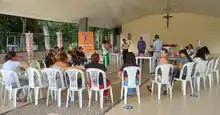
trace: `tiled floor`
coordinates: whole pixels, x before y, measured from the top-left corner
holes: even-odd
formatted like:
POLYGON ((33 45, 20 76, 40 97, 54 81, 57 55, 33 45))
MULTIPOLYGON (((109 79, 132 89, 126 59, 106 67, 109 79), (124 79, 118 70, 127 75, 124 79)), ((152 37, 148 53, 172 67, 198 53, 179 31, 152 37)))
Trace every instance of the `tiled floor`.
MULTIPOLYGON (((75 102, 70 102, 69 107, 67 108, 65 107, 66 101, 66 92, 63 92, 62 95, 62 107, 60 108, 57 107, 57 102, 55 101, 50 100, 49 103, 49 107, 45 106, 45 99, 43 99, 39 101, 39 105, 35 106, 34 104, 26 104, 18 103, 18 104, 17 108, 13 108, 10 101, 8 106, 3 106, 2 103, 1 99, 0 101, 0 114, 3 113, 6 115, 74 115, 101 115, 105 113, 105 111, 106 111, 112 107, 112 104, 109 99, 105 101, 104 108, 105 109, 100 109, 99 106, 99 102, 97 102, 93 101, 91 106, 89 109, 88 104, 88 95, 87 91, 84 91, 83 100, 83 108, 79 108, 77 97, 75 102), (6 111, 10 111, 6 113, 4 113, 6 111)), ((120 82, 121 80, 117 78, 117 73, 119 69, 119 68, 115 66, 111 66, 109 67, 108 68, 109 76, 108 76, 111 81, 112 87, 113 87, 114 103, 116 104, 120 99, 120 90, 121 86, 120 82)), ((145 74, 149 72, 144 72, 142 80, 143 82, 147 80, 149 75, 147 75, 145 74)), ((146 70, 148 69, 143 69, 146 70)))
POLYGON ((192 97, 191 98, 190 93, 188 88, 188 95, 184 97, 180 91, 180 83, 179 85, 175 84, 173 94, 173 98, 171 99, 167 96, 162 96, 162 98, 159 102, 157 99, 157 91, 156 87, 154 91, 155 91, 153 96, 151 96, 149 92, 146 89, 146 84, 141 87, 141 104, 138 104, 138 103, 136 98, 129 98, 128 101, 128 105, 133 107, 133 108, 129 110, 125 110, 124 107, 123 101, 119 104, 110 110, 106 115, 115 115, 115 113, 122 115, 174 115, 219 115, 220 113, 220 108, 219 110, 220 102, 220 98, 219 100, 220 92, 220 84, 215 84, 215 86, 210 89, 207 89, 205 92, 203 88, 198 95, 198 97, 192 97))

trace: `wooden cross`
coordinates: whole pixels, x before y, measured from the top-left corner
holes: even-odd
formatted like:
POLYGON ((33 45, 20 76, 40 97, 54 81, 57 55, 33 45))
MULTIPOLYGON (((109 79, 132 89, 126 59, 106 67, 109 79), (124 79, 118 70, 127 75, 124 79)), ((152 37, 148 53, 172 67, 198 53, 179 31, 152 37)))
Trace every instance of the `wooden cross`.
POLYGON ((168 12, 166 16, 163 16, 163 18, 165 18, 167 22, 167 28, 169 28, 169 22, 172 17, 173 19, 173 16, 170 16, 168 12))

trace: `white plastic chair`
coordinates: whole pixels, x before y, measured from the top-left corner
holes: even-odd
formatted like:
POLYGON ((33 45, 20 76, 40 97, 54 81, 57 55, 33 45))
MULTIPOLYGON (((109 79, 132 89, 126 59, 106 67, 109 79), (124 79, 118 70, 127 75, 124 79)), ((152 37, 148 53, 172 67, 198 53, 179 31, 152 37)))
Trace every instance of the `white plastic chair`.
POLYGON ((28 61, 30 66, 30 67, 40 70, 41 70, 40 63, 36 60, 30 60, 28 61))
POLYGON ((210 60, 212 61, 209 61, 206 71, 206 74, 204 75, 208 76, 210 88, 212 87, 213 80, 212 76, 213 78, 213 71, 214 59, 210 60))
POLYGON ((220 57, 216 58, 214 65, 213 72, 214 73, 216 74, 217 79, 217 83, 219 83, 219 67, 218 69, 219 65, 219 61, 220 57))
POLYGON ((92 91, 95 91, 96 93, 96 102, 97 100, 97 92, 99 92, 100 96, 100 107, 102 110, 103 106, 103 94, 105 90, 109 90, 110 92, 112 104, 113 102, 113 96, 112 87, 111 85, 107 86, 106 79, 106 74, 103 70, 92 68, 88 69, 86 69, 87 78, 88 80, 91 84, 91 85, 89 89, 89 108, 91 105, 92 91), (102 74, 103 82, 104 87, 101 90, 99 87, 99 78, 100 74, 102 74))
POLYGON ((78 95, 79 105, 81 109, 82 107, 82 92, 85 88, 85 84, 84 73, 82 70, 74 69, 69 69, 65 71, 64 74, 66 77, 67 78, 68 76, 69 82, 69 87, 67 91, 67 96, 66 107, 68 107, 69 101, 69 96, 71 99, 71 101, 74 101, 74 92, 77 91, 78 91, 78 95), (78 80, 79 76, 77 75, 81 75, 81 77, 82 83, 80 87, 78 87, 78 80))
MULTIPOLYGON (((33 68, 27 68, 26 71, 28 76, 29 84, 29 95, 28 100, 29 98, 32 103, 32 98, 31 89, 35 90, 34 91, 35 105, 38 105, 38 99, 39 89, 45 88, 49 86, 45 85, 43 85, 41 79, 41 75, 39 71, 37 69, 33 68), (37 79, 37 83, 35 83, 35 79, 37 79)), ((42 91, 40 91, 40 97, 43 98, 42 91)))
POLYGON ((121 100, 123 96, 123 89, 124 91, 124 102, 125 106, 127 104, 127 100, 128 88, 136 88, 137 98, 138 98, 138 102, 140 105, 140 89, 141 79, 141 75, 140 78, 138 78, 138 84, 136 80, 137 80, 137 72, 139 71, 140 76, 141 74, 140 75, 141 69, 140 67, 133 66, 128 67, 124 68, 121 79, 122 79, 121 95, 121 100), (127 72, 128 82, 127 80, 128 84, 129 85, 125 85, 125 81, 124 77, 125 79, 124 74, 126 72, 127 72))
POLYGON ((6 100, 6 94, 8 90, 9 94, 9 99, 10 101, 13 94, 13 106, 16 107, 17 100, 16 99, 17 90, 21 89, 28 88, 28 85, 23 86, 21 87, 17 73, 13 71, 9 70, 0 70, 2 74, 3 78, 3 80, 5 87, 3 88, 5 88, 4 92, 5 90, 4 95, 4 105, 6 100), (15 80, 17 88, 12 88, 12 85, 11 76, 13 76, 15 80))
POLYGON ((182 83, 182 86, 183 96, 187 95, 186 94, 186 85, 189 80, 190 84, 192 94, 193 92, 192 77, 192 75, 193 67, 195 63, 194 62, 190 62, 185 64, 184 63, 182 70, 181 69, 179 78, 174 78, 174 80, 179 81, 183 82, 182 83), (186 77, 184 80, 183 77, 184 68, 188 69, 187 70, 186 77))
POLYGON ((0 76, 0 98, 2 98, 3 94, 4 90, 3 92, 4 88, 4 84, 3 79, 1 74, 0 76))
POLYGON ((194 76, 192 77, 195 77, 197 81, 197 88, 199 92, 200 90, 200 80, 203 79, 203 82, 205 90, 206 90, 206 74, 205 76, 206 69, 208 62, 209 61, 204 61, 197 63, 195 69, 194 76))
MULTIPOLYGON (((56 99, 56 94, 58 97, 57 96, 58 100, 58 107, 62 106, 61 105, 61 91, 66 88, 64 84, 63 74, 59 69, 51 68, 46 68, 42 70, 42 73, 45 73, 48 79, 49 83, 48 89, 47 93, 46 106, 48 106, 49 97, 50 93, 50 91, 53 92, 55 92, 55 101, 56 99), (57 76, 59 76, 61 80, 61 87, 58 87, 57 84, 56 80, 57 76)), ((53 93, 51 93, 51 96, 53 100, 53 93)))
POLYGON ((47 69, 45 61, 43 60, 41 60, 45 69, 46 67, 47 69))
POLYGON ((152 82, 152 90, 151 95, 153 95, 153 90, 155 82, 158 86, 158 100, 160 99, 161 93, 161 87, 162 85, 166 85, 167 91, 169 90, 170 96, 171 99, 172 97, 172 92, 171 79, 169 79, 173 76, 170 76, 170 72, 173 73, 173 65, 169 64, 162 64, 164 65, 160 65, 156 67, 156 71, 154 80, 152 82), (160 69, 161 73, 159 76, 158 72, 160 69))

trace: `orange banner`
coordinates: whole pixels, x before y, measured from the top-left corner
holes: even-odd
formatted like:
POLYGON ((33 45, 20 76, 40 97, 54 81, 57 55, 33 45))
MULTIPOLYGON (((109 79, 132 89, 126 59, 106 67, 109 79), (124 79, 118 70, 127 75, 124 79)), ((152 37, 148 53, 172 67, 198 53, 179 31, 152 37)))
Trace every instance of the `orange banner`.
POLYGON ((79 46, 83 47, 84 52, 94 52, 94 36, 93 32, 78 32, 78 38, 79 46))

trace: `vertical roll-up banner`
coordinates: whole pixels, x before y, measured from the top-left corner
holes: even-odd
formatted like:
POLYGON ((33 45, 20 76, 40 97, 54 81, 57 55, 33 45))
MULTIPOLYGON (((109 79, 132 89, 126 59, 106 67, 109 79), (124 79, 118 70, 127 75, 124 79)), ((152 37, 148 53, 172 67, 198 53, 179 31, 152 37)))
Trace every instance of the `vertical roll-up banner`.
POLYGON ((87 53, 88 52, 93 53, 94 51, 94 33, 92 32, 80 32, 78 33, 78 37, 79 47, 80 45, 83 49, 83 51, 87 53))

